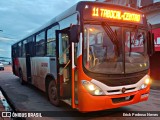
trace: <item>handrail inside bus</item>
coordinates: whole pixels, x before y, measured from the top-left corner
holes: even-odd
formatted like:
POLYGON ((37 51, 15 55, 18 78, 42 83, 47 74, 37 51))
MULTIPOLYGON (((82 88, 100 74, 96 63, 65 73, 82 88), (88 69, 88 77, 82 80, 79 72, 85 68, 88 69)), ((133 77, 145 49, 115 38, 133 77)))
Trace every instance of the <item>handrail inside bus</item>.
POLYGON ((114 33, 114 32, 110 26, 109 27, 108 23, 104 22, 102 22, 102 26, 110 38, 112 42, 116 45, 117 49, 117 54, 119 57, 120 52, 119 54, 119 44, 116 33, 114 33))
POLYGON ((70 47, 70 45, 68 45, 68 46, 64 51, 59 57, 58 59, 60 60, 70 47))
POLYGON ((69 60, 62 70, 59 72, 59 75, 61 75, 66 67, 69 65, 70 61, 71 60, 69 60))

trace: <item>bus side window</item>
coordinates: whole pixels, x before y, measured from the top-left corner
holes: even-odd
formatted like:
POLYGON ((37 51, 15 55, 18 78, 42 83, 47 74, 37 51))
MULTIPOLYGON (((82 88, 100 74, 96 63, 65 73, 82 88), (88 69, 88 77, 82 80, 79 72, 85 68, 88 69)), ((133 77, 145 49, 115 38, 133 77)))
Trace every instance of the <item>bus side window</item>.
POLYGON ((22 43, 20 43, 22 42, 18 43, 18 52, 17 50, 18 54, 18 57, 21 57, 22 55, 22 43))
POLYGON ((35 41, 34 36, 32 36, 28 38, 29 48, 29 53, 32 58, 35 54, 35 46, 34 48, 35 44, 35 41))
POLYGON ((44 31, 42 32, 37 35, 36 36, 36 55, 39 56, 44 56, 45 54, 45 32, 44 31))
POLYGON ((55 58, 56 54, 56 40, 55 31, 59 29, 59 28, 58 24, 57 26, 55 26, 47 30, 47 56, 54 56, 55 58))
POLYGON ((26 50, 25 45, 27 42, 25 39, 23 42, 22 55, 24 58, 26 55, 26 50))

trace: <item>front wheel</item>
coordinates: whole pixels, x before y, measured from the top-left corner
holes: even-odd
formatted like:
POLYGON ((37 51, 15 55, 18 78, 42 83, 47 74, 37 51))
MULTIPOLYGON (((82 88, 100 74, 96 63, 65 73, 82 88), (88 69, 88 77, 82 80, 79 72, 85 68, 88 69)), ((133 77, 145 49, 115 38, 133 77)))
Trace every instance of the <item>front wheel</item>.
POLYGON ((51 80, 53 81, 50 81, 48 88, 48 96, 51 103, 52 104, 56 106, 59 106, 60 105, 60 101, 58 97, 58 93, 55 81, 51 80))

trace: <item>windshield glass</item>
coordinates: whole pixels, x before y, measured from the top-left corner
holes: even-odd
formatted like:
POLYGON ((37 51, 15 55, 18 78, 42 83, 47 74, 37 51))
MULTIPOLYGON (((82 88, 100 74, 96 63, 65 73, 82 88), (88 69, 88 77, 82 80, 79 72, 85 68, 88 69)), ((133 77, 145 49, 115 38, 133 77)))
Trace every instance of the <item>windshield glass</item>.
POLYGON ((84 50, 84 54, 83 59, 85 68, 92 72, 108 74, 121 74, 124 72, 123 67, 122 56, 121 52, 122 53, 121 37, 122 31, 120 27, 111 27, 114 32, 118 37, 119 42, 119 46, 115 45, 111 39, 112 36, 108 36, 108 35, 103 28, 102 25, 85 25, 85 31, 84 50), (120 54, 120 55, 117 54, 121 53, 120 54))
POLYGON ((131 73, 141 71, 148 69, 149 65, 149 62, 147 52, 146 33, 144 30, 136 29, 129 29, 124 27, 112 26, 109 27, 112 29, 112 34, 114 34, 114 36, 112 36, 106 32, 106 30, 102 25, 98 25, 86 24, 84 27, 84 37, 83 64, 87 70, 91 71, 90 72, 106 74, 118 74, 131 73), (112 39, 115 35, 117 38, 116 42, 118 42, 118 44, 112 39))
POLYGON ((126 28, 124 33, 125 35, 125 72, 128 73, 138 72, 146 69, 149 67, 149 61, 146 49, 147 49, 146 36, 146 32, 143 30, 137 29, 139 30, 131 29, 126 28))

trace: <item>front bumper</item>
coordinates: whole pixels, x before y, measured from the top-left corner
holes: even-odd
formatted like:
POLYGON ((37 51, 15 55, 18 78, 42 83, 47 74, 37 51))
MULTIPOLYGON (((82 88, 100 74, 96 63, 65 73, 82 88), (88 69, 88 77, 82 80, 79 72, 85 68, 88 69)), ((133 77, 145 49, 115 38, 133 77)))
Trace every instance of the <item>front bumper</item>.
POLYGON ((150 90, 150 86, 148 86, 148 87, 142 90, 141 90, 134 92, 123 94, 116 95, 104 96, 93 96, 88 93, 84 92, 80 92, 79 101, 79 111, 84 112, 88 112, 102 110, 116 108, 129 105, 144 101, 146 101, 148 99, 148 95, 150 90))

